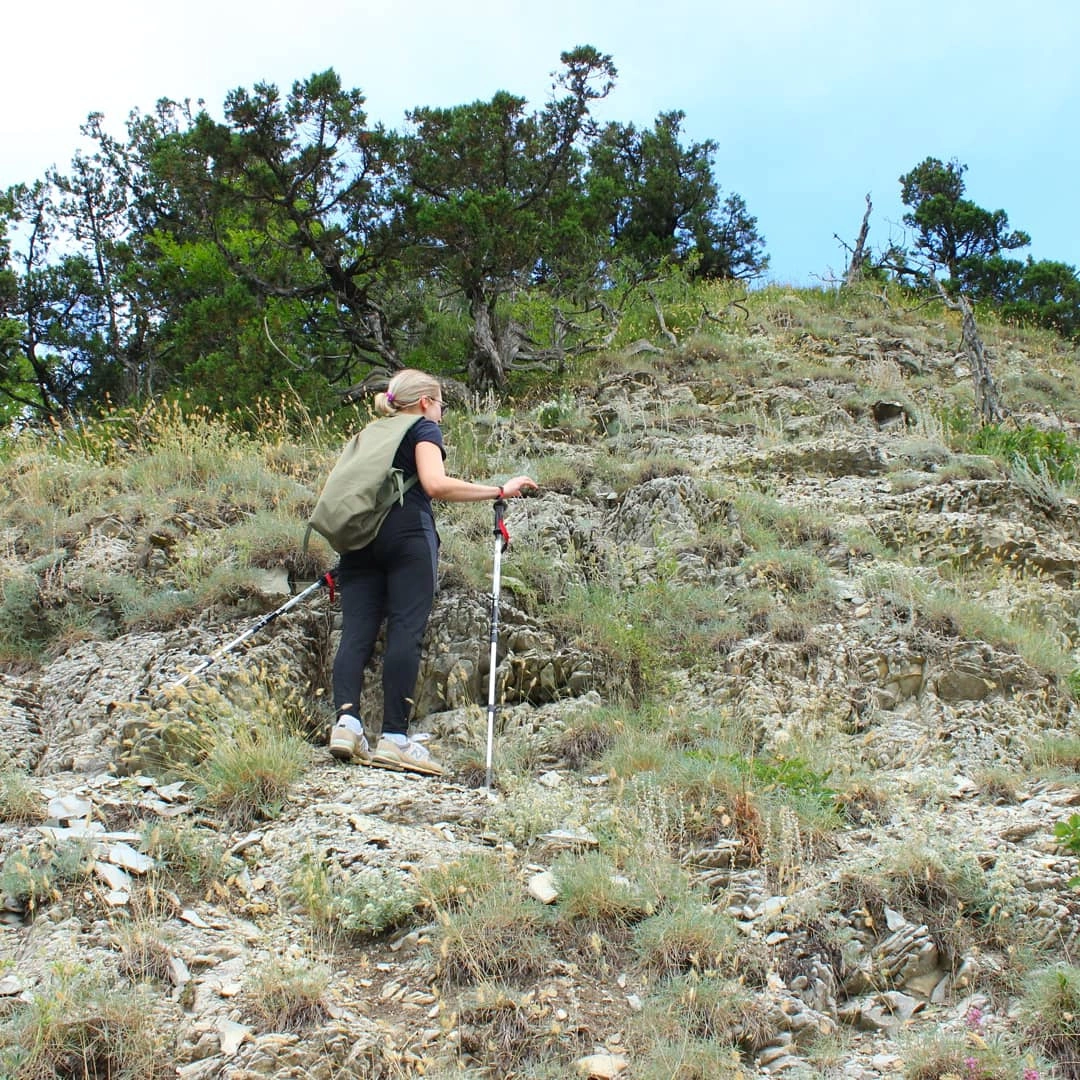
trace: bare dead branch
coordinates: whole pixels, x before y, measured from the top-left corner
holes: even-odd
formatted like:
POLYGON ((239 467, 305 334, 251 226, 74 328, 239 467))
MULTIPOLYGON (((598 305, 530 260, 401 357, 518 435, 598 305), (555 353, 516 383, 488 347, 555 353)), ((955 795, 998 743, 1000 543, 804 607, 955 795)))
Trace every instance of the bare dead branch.
POLYGON ((670 331, 666 324, 662 308, 653 290, 649 287, 648 294, 653 303, 661 332, 673 347, 678 347, 678 340, 674 333, 670 331))
POLYGON ((869 257, 866 246, 869 229, 869 221, 872 209, 871 195, 867 193, 865 197, 866 208, 856 242, 843 283, 844 286, 851 286, 860 280, 869 257))
POLYGON ((964 296, 959 294, 955 301, 950 298, 939 281, 932 276, 933 281, 945 305, 951 310, 960 311, 962 318, 962 346, 971 366, 976 408, 983 425, 1001 423, 1009 414, 1002 404, 995 386, 983 343, 979 334, 972 309, 964 296))
POLYGON ((303 371, 304 369, 302 365, 295 362, 281 349, 273 339, 270 333, 267 317, 264 314, 264 330, 266 338, 274 350, 296 371, 303 371))

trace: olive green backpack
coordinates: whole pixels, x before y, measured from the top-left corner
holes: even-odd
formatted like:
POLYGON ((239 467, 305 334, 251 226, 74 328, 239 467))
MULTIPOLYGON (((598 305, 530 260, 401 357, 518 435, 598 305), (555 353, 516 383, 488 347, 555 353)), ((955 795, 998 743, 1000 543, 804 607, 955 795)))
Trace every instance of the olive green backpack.
POLYGON ((306 552, 312 529, 321 534, 336 552, 342 553, 364 547, 372 542, 393 505, 403 503, 404 493, 418 481, 415 474, 406 479, 402 470, 391 467, 394 457, 406 434, 423 416, 415 414, 398 414, 373 421, 350 439, 328 477, 309 520, 303 543, 306 552))

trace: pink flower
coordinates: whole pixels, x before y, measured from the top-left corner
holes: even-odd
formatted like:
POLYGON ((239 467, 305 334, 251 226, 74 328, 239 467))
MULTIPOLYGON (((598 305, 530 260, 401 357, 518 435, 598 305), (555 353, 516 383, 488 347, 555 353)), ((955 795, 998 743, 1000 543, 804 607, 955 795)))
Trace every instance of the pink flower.
POLYGON ((981 1007, 974 1005, 969 1008, 965 1018, 965 1023, 969 1030, 976 1031, 982 1027, 983 1019, 983 1013, 981 1007))

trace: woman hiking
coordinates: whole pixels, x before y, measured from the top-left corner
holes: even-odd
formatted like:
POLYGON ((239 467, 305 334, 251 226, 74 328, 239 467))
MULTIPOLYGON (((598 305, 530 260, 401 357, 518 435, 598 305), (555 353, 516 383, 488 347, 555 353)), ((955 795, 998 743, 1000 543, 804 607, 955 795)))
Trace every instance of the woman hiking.
POLYGON ((394 457, 393 467, 419 480, 405 492, 401 505, 394 505, 370 545, 341 554, 337 580, 342 613, 342 632, 333 667, 333 689, 337 720, 330 733, 329 750, 336 759, 441 776, 443 768, 420 742, 409 737, 408 726, 421 657, 422 642, 437 586, 438 540, 431 501, 470 502, 516 497, 537 484, 528 476, 516 476, 502 485, 477 484, 445 474, 445 452, 440 425, 445 407, 439 380, 418 370, 405 368, 394 375, 386 391, 375 395, 374 408, 382 416, 410 414, 419 418, 407 431, 394 457), (369 746, 358 708, 365 668, 372 655, 378 633, 385 619, 386 637, 382 674, 383 720, 381 735, 373 751, 369 746))

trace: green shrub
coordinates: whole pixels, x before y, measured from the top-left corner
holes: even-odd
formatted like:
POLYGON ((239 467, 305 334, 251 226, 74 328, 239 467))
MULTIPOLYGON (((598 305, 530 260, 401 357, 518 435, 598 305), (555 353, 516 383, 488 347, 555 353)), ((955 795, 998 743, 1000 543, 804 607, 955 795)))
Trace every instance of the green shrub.
POLYGON ((404 879, 400 873, 392 869, 364 868, 357 872, 348 871, 308 851, 301 858, 290 879, 289 892, 311 919, 316 934, 331 940, 339 936, 363 938, 376 937, 405 923, 424 898, 417 887, 404 879))
POLYGON ((418 899, 415 887, 407 883, 398 872, 392 869, 366 868, 346 876, 344 892, 339 898, 339 915, 342 928, 350 934, 371 937, 380 935, 401 925, 411 916, 418 899))
POLYGON ((1058 430, 1045 430, 1028 425, 1015 429, 993 424, 980 427, 968 437, 968 447, 972 452, 988 454, 1009 463, 1020 460, 1034 473, 1044 473, 1057 483, 1070 486, 1076 484, 1078 463, 1080 463, 1080 445, 1058 430))

